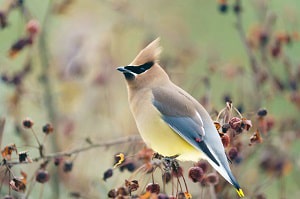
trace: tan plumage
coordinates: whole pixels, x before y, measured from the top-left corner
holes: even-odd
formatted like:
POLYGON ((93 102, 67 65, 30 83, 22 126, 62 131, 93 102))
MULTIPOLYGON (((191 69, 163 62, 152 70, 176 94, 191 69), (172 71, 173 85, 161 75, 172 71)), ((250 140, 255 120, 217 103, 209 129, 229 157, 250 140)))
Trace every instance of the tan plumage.
POLYGON ((186 160, 197 161, 201 158, 207 159, 212 166, 229 182, 234 185, 239 195, 243 197, 243 193, 231 172, 227 160, 222 142, 210 117, 206 110, 188 93, 171 82, 167 74, 160 66, 158 62, 158 58, 161 51, 158 38, 141 51, 129 66, 119 67, 118 70, 124 73, 127 84, 130 107, 137 125, 139 131, 145 143, 155 151, 165 156, 179 155, 178 160, 186 160))

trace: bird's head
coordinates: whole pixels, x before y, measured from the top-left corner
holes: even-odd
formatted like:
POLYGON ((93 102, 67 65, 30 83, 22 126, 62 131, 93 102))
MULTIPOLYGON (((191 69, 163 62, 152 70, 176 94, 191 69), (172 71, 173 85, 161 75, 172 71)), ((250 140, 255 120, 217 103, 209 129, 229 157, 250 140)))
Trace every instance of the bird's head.
POLYGON ((134 88, 138 88, 148 86, 148 87, 152 85, 157 83, 161 83, 169 79, 168 76, 163 69, 159 66, 158 62, 159 56, 162 50, 159 44, 160 39, 158 37, 142 50, 130 64, 126 66, 118 67, 117 70, 123 73, 129 87, 134 88))

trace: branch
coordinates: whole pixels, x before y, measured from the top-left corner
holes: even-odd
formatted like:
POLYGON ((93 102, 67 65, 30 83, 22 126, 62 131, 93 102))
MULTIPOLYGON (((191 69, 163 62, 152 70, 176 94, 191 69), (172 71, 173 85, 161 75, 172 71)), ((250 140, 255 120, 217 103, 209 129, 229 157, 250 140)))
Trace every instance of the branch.
MULTIPOLYGON (((140 136, 138 135, 133 135, 131 136, 123 137, 116 139, 104 142, 91 144, 88 146, 71 150, 66 152, 58 152, 49 154, 42 157, 38 157, 31 159, 35 162, 37 162, 41 160, 41 159, 45 160, 48 159, 48 160, 59 157, 67 156, 71 156, 75 154, 78 154, 82 152, 97 148, 102 147, 109 147, 115 145, 121 144, 129 142, 141 142, 142 140, 140 136)), ((5 164, 10 166, 14 165, 25 164, 29 164, 29 162, 23 162, 15 161, 13 162, 6 162, 5 164)))

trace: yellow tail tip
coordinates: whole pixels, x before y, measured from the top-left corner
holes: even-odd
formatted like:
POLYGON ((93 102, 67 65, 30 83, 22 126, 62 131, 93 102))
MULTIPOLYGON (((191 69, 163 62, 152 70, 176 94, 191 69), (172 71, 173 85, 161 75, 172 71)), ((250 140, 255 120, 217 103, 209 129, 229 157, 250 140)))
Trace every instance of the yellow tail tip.
POLYGON ((239 197, 244 197, 244 193, 243 193, 242 189, 236 189, 237 193, 238 193, 239 197))

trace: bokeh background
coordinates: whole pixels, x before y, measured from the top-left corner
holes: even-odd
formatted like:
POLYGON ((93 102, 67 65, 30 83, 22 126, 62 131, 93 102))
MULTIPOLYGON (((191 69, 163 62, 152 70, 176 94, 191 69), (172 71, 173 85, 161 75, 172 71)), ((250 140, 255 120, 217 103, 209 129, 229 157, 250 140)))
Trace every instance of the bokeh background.
MULTIPOLYGON (((54 131, 46 142, 46 153, 70 150, 88 145, 87 139, 93 143, 100 143, 138 134, 135 124, 128 107, 126 86, 123 76, 116 71, 116 67, 130 63, 139 51, 155 38, 160 37, 163 50, 160 62, 175 83, 189 92, 205 106, 213 118, 225 105, 225 100, 230 98, 243 115, 252 120, 253 128, 239 135, 243 148, 241 152, 241 162, 232 164, 232 168, 248 198, 296 198, 300 193, 300 159, 299 152, 300 122, 299 118, 300 100, 299 86, 300 76, 300 11, 300 0, 256 0, 240 1, 230 0, 216 1, 194 0, 188 1, 174 0, 154 1, 131 0, 0 0, 0 75, 0 117, 5 118, 5 128, 1 135, 1 149, 11 143, 15 143, 19 151, 27 151, 31 159, 38 156, 37 144, 30 132, 22 127, 22 122, 27 116, 34 121, 34 128, 39 138, 43 140, 42 126, 47 123, 53 124, 54 131), (258 124, 256 113, 261 108, 267 108, 270 128, 263 136, 263 142, 248 147, 249 139, 258 124), (25 45, 23 49, 11 47, 17 42, 31 34, 27 27, 30 21, 39 32, 33 36, 32 44, 25 45), (276 165, 263 165, 262 161, 271 162, 276 165)), ((29 181, 41 163, 16 165, 11 169, 17 177, 22 169, 28 174, 28 185, 35 184, 28 198, 70 198, 70 192, 76 192, 87 198, 107 198, 107 192, 112 188, 122 186, 131 173, 114 170, 114 175, 105 181, 102 178, 105 171, 112 167, 114 154, 121 151, 132 155, 143 147, 143 143, 126 143, 118 145, 92 149, 64 159, 73 162, 73 170, 67 173, 60 167, 56 167, 50 162, 48 168, 50 175, 50 181, 43 185, 29 181)), ((194 198, 200 198, 199 194, 200 186, 187 180, 194 198)), ((9 192, 4 179, 1 191, 1 198, 9 192)), ((12 192, 16 198, 24 196, 22 193, 12 192)), ((236 191, 229 189, 232 198, 236 197, 236 191)), ((189 168, 193 163, 183 163, 184 167, 189 168)), ((1 178, 5 179, 4 169, 2 167, 1 178)))

